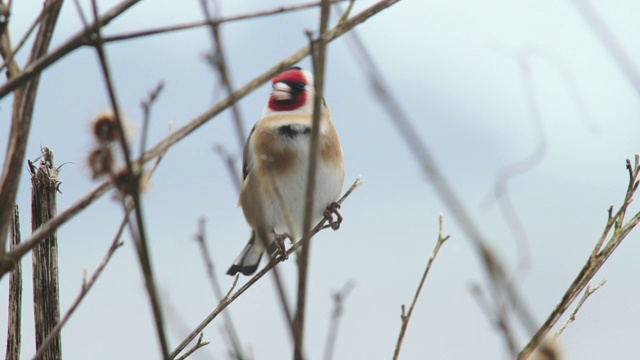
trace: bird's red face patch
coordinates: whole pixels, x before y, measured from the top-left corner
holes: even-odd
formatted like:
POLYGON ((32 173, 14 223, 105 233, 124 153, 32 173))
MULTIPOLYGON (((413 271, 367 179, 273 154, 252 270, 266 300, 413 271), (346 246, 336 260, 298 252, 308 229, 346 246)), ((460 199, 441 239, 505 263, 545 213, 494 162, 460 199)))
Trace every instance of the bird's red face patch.
POLYGON ((281 83, 287 85, 290 89, 290 98, 283 100, 276 100, 272 94, 270 97, 268 105, 271 110, 276 111, 287 111, 294 110, 303 106, 307 100, 307 94, 304 87, 307 85, 307 80, 303 72, 299 69, 294 68, 283 72, 276 76, 272 81, 272 86, 281 83))

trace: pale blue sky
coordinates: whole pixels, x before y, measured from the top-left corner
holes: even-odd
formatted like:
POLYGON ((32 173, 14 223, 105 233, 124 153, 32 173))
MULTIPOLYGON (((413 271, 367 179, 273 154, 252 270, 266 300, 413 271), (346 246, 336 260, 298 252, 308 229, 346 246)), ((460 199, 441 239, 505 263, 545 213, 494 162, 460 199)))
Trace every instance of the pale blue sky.
MULTIPOLYGON (((531 154, 538 141, 519 60, 526 53, 546 143, 546 153, 540 164, 509 181, 510 194, 529 240, 530 267, 519 279, 520 288, 538 322, 543 321, 580 269, 604 227, 607 206, 620 204, 626 187, 625 159, 638 152, 640 103, 638 93, 571 1, 403 1, 356 28, 388 83, 456 191, 511 271, 519 264, 516 243, 496 203, 489 198, 500 169, 531 154), (575 105, 579 98, 584 111, 575 105)), ((436 239, 438 214, 443 212, 445 232, 452 236, 436 259, 409 327, 401 355, 403 359, 508 359, 500 335, 469 292, 470 286, 485 280, 470 244, 421 171, 377 101, 344 38, 329 45, 325 99, 329 102, 345 153, 346 187, 360 174, 365 182, 343 205, 344 224, 338 232, 325 231, 313 241, 306 340, 309 359, 322 359, 332 306, 331 294, 352 279, 356 286, 347 299, 335 351, 335 359, 390 359, 400 326, 400 304, 409 304, 436 239)), ((198 217, 207 216, 207 232, 217 271, 222 275, 250 235, 224 164, 211 148, 218 143, 239 155, 229 113, 225 112, 171 149, 159 167, 144 198, 153 262, 167 315, 167 327, 173 347, 214 308, 215 303, 194 238, 198 217)), ((211 45, 206 28, 111 44, 107 50, 122 107, 135 128, 141 122, 140 100, 162 79, 166 86, 153 110, 149 144, 154 144, 167 134, 169 121, 180 127, 215 103, 215 77, 202 58, 211 45)), ((53 148, 57 163, 72 162, 62 168, 59 207, 63 210, 95 186, 83 161, 92 145, 87 121, 108 106, 94 49, 80 49, 44 72, 26 156, 34 160, 41 145, 53 148)), ((155 359, 158 349, 146 295, 132 243, 129 237, 62 334, 65 359, 155 359)), ((633 305, 640 301, 639 234, 632 233, 593 280, 609 282, 590 298, 564 336, 563 345, 569 359, 632 358, 635 354, 640 315, 633 305)), ((317 27, 317 9, 223 25, 222 32, 234 84, 239 87, 306 43, 304 29, 317 27)), ((105 252, 123 214, 119 205, 106 196, 59 230, 61 307, 64 312, 79 291, 83 269, 93 271, 105 252)), ((289 358, 292 348, 271 278, 264 278, 229 307, 243 343, 257 359, 289 358)), ((106 28, 110 34, 201 19, 198 1, 146 1, 106 28)), ((640 9, 634 1, 594 1, 594 5, 636 65, 640 63, 640 9)), ((30 260, 25 258, 23 356, 33 355, 30 260)), ((14 1, 11 28, 14 44, 41 5, 41 0, 14 1)), ((260 115, 270 91, 265 85, 239 102, 247 130, 260 115)), ((54 38, 54 47, 82 27, 72 1, 67 1, 54 38)), ((205 338, 213 343, 192 359, 225 358, 225 345, 221 338, 221 322, 216 321, 205 330, 205 338)), ((273 8, 283 1, 221 1, 225 15, 273 8)), ((0 99, 0 155, 4 158, 12 102, 0 99)), ((18 199, 25 238, 29 225, 29 179, 23 175, 18 199)), ((294 260, 279 265, 292 300, 297 279, 294 260)), ((0 283, 0 309, 6 309, 7 276, 0 283)), ((4 343, 6 310, 0 310, 0 344, 4 343)), ((354 13, 374 2, 358 1, 354 13)), ((224 287, 230 286, 231 278, 220 275, 224 287)), ((116 2, 99 1, 103 11, 116 2)), ((310 68, 307 58, 300 65, 310 68)))

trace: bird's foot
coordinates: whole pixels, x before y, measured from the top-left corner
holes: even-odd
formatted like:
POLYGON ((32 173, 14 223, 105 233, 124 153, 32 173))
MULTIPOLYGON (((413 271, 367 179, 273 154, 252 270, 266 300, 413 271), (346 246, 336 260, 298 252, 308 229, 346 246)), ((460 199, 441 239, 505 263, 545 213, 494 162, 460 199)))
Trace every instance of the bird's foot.
POLYGON ((342 221, 343 221, 343 217, 341 215, 338 210, 340 208, 340 204, 337 202, 333 202, 328 205, 324 212, 324 219, 327 221, 329 225, 334 231, 339 229, 342 221), (335 215, 336 219, 333 219, 333 215, 335 215))
POLYGON ((274 242, 278 253, 280 254, 282 261, 288 259, 287 251, 286 251, 284 243, 286 239, 291 239, 291 236, 287 233, 278 234, 274 231, 272 231, 274 236, 274 242))

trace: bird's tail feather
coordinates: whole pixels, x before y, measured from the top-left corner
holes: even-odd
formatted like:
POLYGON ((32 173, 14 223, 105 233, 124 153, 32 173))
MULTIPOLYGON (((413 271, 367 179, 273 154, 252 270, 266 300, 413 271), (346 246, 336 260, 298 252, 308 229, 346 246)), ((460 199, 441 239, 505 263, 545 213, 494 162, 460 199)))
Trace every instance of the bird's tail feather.
POLYGON ((227 272, 227 274, 233 276, 239 272, 245 275, 250 275, 254 273, 259 265, 261 259, 265 248, 263 242, 256 238, 255 231, 252 231, 251 236, 247 244, 227 272))

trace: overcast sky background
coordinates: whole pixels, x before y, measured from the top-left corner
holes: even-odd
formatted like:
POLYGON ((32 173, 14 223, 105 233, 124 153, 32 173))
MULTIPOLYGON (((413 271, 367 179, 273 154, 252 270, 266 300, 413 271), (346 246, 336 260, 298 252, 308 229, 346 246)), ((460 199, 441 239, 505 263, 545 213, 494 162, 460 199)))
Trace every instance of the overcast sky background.
MULTIPOLYGON (((640 103, 637 91, 572 1, 438 1, 404 0, 356 28, 421 138, 427 143, 449 181, 501 258, 515 275, 521 259, 516 241, 491 192, 502 168, 532 154, 540 142, 539 125, 544 139, 544 157, 534 167, 508 181, 508 190, 528 239, 529 268, 517 272, 517 282, 536 320, 541 323, 555 306, 584 263, 604 227, 608 206, 620 204, 628 181, 624 160, 639 152, 640 103), (542 121, 536 125, 527 94, 523 60, 526 64, 542 121)), ((436 240, 438 213, 444 216, 444 232, 452 236, 439 253, 410 323, 401 354, 402 359, 507 359, 503 339, 469 290, 474 283, 484 285, 483 269, 468 241, 423 174, 373 93, 345 37, 329 44, 325 93, 345 152, 345 189, 361 174, 364 182, 343 205, 344 222, 338 232, 325 231, 313 240, 305 349, 309 359, 322 359, 333 306, 332 294, 351 280, 356 286, 345 301, 335 352, 335 359, 387 359, 392 355, 400 326, 400 304, 409 304, 436 240)), ((240 156, 228 110, 173 147, 162 162, 143 199, 154 269, 166 315, 171 348, 178 344, 216 305, 194 236, 199 217, 206 216, 208 241, 222 285, 227 289, 233 279, 222 275, 245 244, 250 231, 237 204, 237 195, 223 161, 212 150, 217 144, 240 156)), ((106 47, 121 106, 136 130, 141 118, 140 102, 161 79, 166 86, 153 109, 149 145, 166 137, 170 120, 178 128, 213 105, 220 95, 215 75, 202 57, 211 47, 208 29, 203 28, 115 43, 106 47)), ((42 77, 26 156, 33 161, 43 145, 54 150, 56 165, 63 164, 58 209, 65 209, 94 187, 84 160, 92 147, 88 120, 109 106, 94 49, 83 47, 47 69, 42 77)), ((128 236, 99 280, 61 334, 65 359, 145 359, 159 356, 156 335, 134 248, 128 236)), ((562 344, 569 359, 626 359, 636 357, 640 320, 640 242, 637 230, 626 239, 594 279, 608 283, 590 298, 564 334, 562 344)), ((238 88, 307 43, 304 29, 317 29, 318 9, 225 24, 222 33, 232 80, 238 88)), ((66 311, 80 289, 84 269, 92 273, 105 253, 122 217, 121 207, 107 195, 58 231, 62 312, 66 311)), ((228 307, 244 347, 257 359, 288 358, 293 349, 271 276, 265 277, 228 307)), ((104 30, 112 34, 203 19, 198 1, 146 1, 134 7, 104 30)), ((640 63, 640 6, 631 1, 594 1, 593 5, 636 66, 640 63)), ((34 352, 30 255, 24 259, 23 356, 30 358, 34 352)), ((10 29, 14 45, 40 9, 42 0, 14 0, 10 29)), ((260 115, 269 95, 267 84, 238 102, 247 132, 260 115)), ((203 331, 210 344, 192 356, 193 360, 227 357, 219 318, 203 331)), ((54 36, 52 49, 83 27, 72 1, 66 1, 54 36)), ((296 1, 221 1, 224 15, 243 14, 296 1)), ((24 239, 30 234, 29 176, 23 173, 18 197, 24 239)), ((11 112, 11 98, 0 99, 0 154, 4 160, 11 112)), ((292 302, 295 297, 296 271, 293 258, 279 266, 292 302)), ((0 341, 4 345, 8 281, 5 275, 0 284, 0 341)), ((354 14, 375 2, 358 0, 354 14)), ((117 2, 98 1, 102 13, 117 2)), ((521 330, 522 346, 529 334, 521 330)), ((90 2, 81 1, 88 15, 90 2)), ((310 68, 307 58, 300 65, 310 68)))

